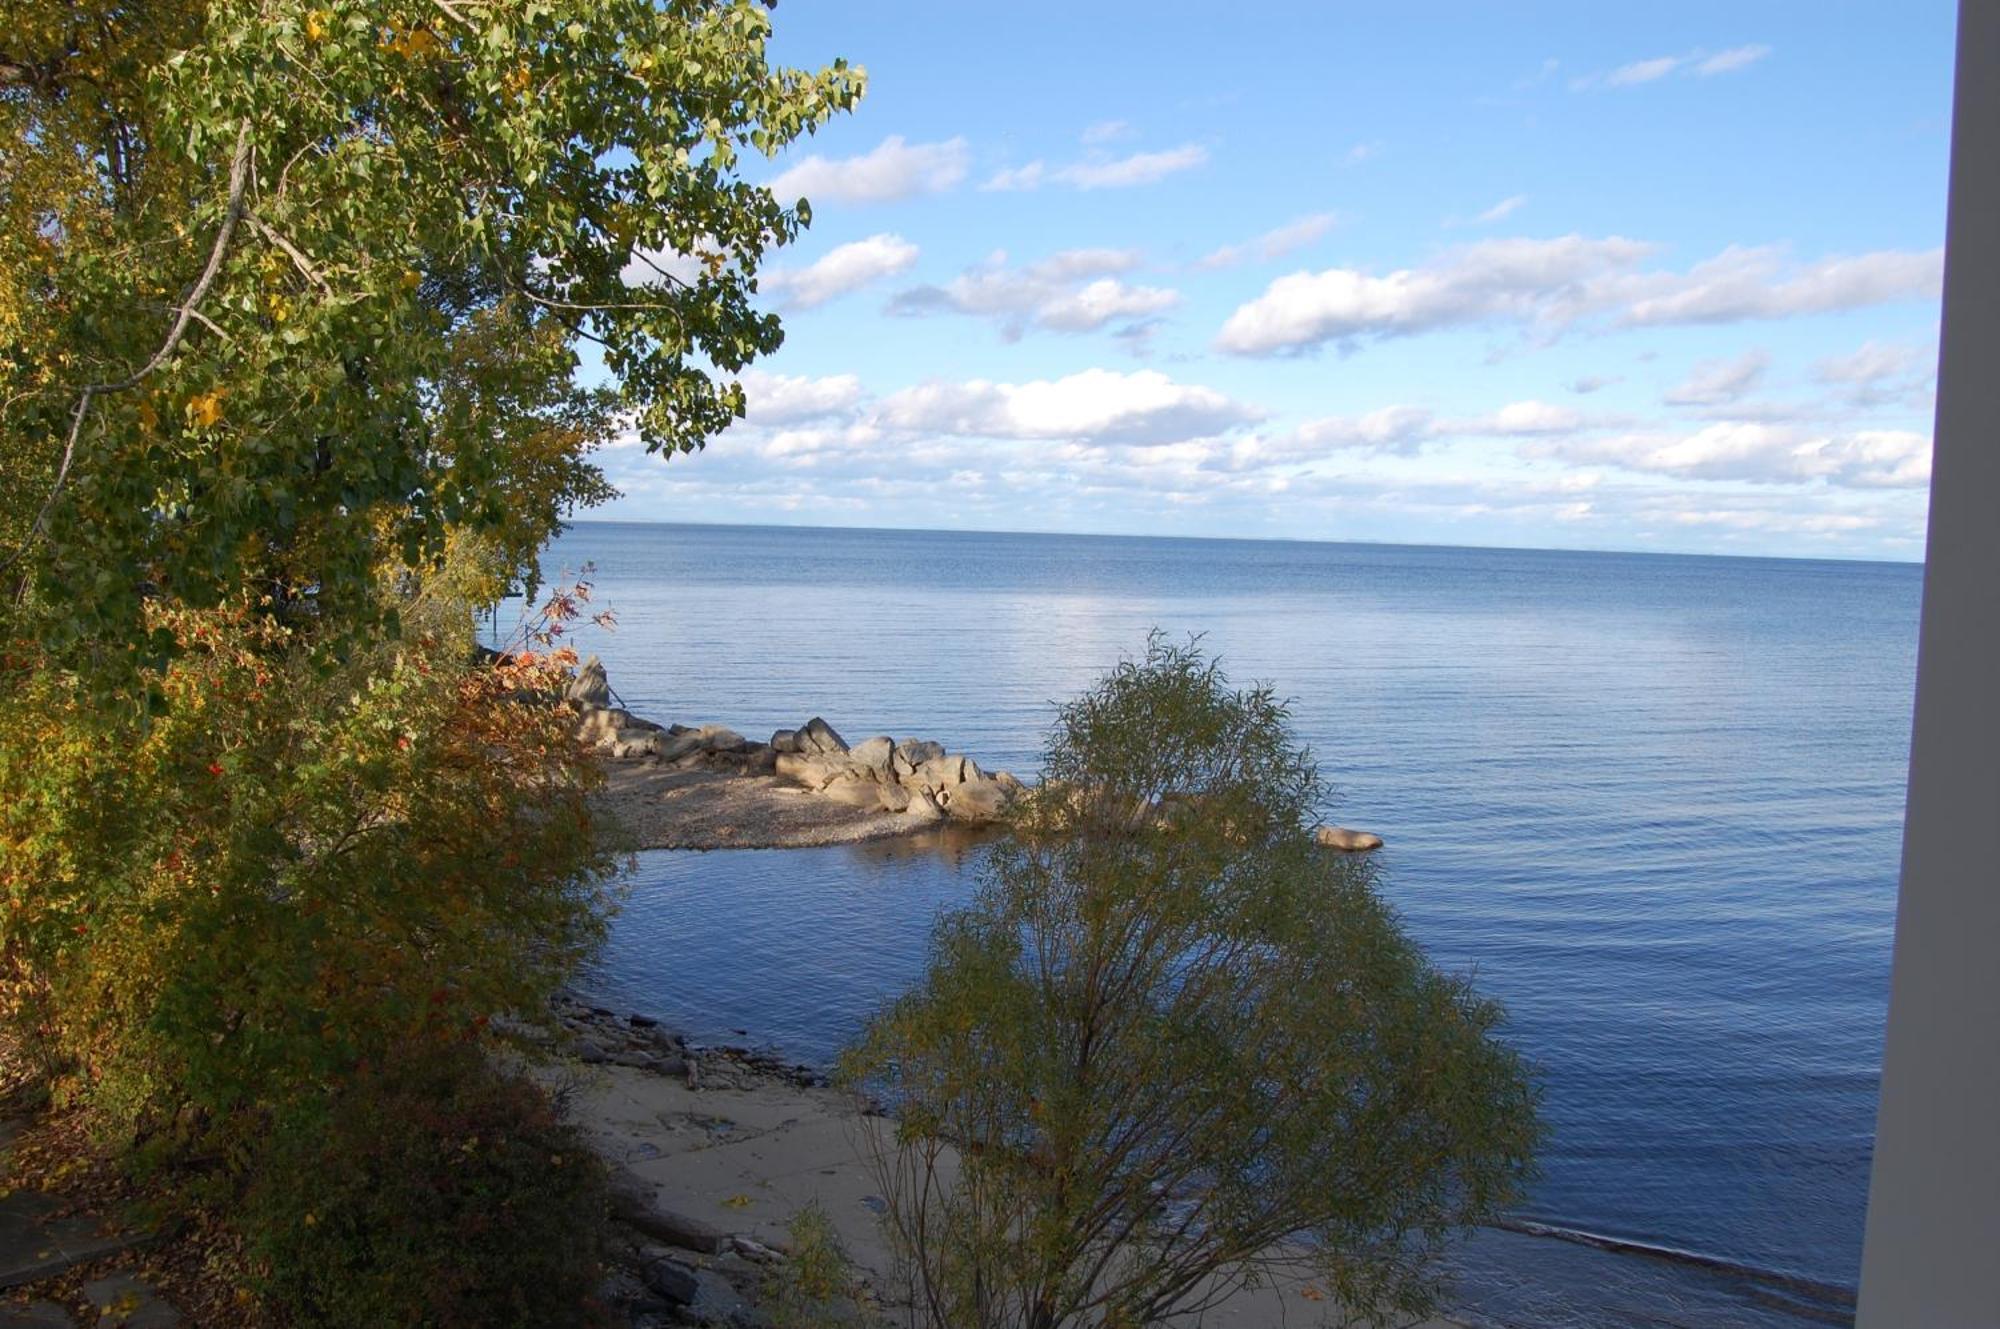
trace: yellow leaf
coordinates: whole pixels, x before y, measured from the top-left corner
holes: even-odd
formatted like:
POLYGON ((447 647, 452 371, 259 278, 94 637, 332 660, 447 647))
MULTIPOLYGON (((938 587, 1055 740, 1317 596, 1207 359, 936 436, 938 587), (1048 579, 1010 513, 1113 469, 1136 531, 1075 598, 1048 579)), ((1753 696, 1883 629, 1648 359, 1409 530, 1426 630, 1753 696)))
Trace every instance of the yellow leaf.
POLYGON ((739 1194, 722 1201, 724 1207, 734 1209, 740 1209, 749 1207, 754 1203, 753 1199, 747 1195, 739 1194))
POLYGON ((186 407, 187 418, 196 426, 205 428, 214 426, 220 419, 222 414, 221 404, 223 393, 222 389, 215 389, 190 399, 186 407))
POLYGON ((305 31, 308 39, 316 43, 323 40, 326 34, 326 27, 325 16, 318 10, 308 12, 305 23, 305 31))

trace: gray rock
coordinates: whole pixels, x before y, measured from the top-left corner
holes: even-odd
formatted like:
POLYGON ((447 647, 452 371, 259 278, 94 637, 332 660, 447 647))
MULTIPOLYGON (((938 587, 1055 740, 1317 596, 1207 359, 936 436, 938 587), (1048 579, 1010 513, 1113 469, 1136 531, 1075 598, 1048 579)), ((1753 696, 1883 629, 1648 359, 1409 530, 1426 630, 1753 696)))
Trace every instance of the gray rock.
POLYGON ((738 752, 749 748, 749 742, 739 733, 720 724, 702 725, 694 734, 699 738, 701 746, 710 751, 721 752, 738 752))
POLYGON ((606 671, 599 657, 594 654, 587 658, 579 668, 575 677, 569 684, 565 694, 568 700, 584 705, 600 707, 609 706, 612 699, 606 671))
POLYGON ((1321 846, 1343 852, 1368 852, 1382 847, 1384 842, 1381 836, 1372 833, 1329 825, 1321 825, 1314 829, 1314 840, 1321 846))
POLYGON ((901 813, 908 809, 912 801, 912 791, 892 781, 879 784, 876 788, 879 804, 883 810, 894 813, 901 813))
POLYGON ((848 754, 851 759, 874 768, 885 778, 893 778, 893 759, 895 752, 895 741, 887 736, 876 736, 868 739, 850 749, 848 754))
POLYGON ((914 739, 906 739, 896 745, 896 751, 913 770, 929 761, 940 759, 947 755, 944 746, 933 741, 914 739))
POLYGON ((823 718, 815 717, 797 731, 797 740, 800 752, 819 753, 846 753, 848 746, 838 733, 823 718))
POLYGON ((1019 779, 1009 772, 1001 771, 992 774, 992 779, 1007 789, 1010 795, 1018 795, 1025 791, 1025 786, 1019 779))
POLYGON ((848 775, 835 780, 821 789, 822 796, 847 806, 865 810, 873 810, 882 806, 881 792, 885 789, 895 787, 870 778, 848 775))
POLYGON ((769 742, 769 747, 779 754, 798 752, 798 737, 795 730, 782 729, 774 732, 769 742))
POLYGON ((963 756, 947 755, 928 760, 917 767, 914 777, 915 782, 924 787, 942 790, 949 789, 961 783, 967 778, 966 771, 967 761, 963 756))
POLYGON ((919 822, 935 822, 943 820, 945 813, 932 792, 921 787, 911 788, 905 787, 911 795, 911 800, 905 811, 905 815, 919 822))
POLYGON ((585 1064, 603 1064, 608 1059, 608 1055, 600 1045, 588 1039, 576 1039, 573 1045, 574 1055, 585 1064))
POLYGON ((700 1292, 701 1285, 694 1269, 678 1261, 668 1258, 660 1258, 651 1262, 644 1271, 645 1285, 672 1305, 683 1306, 692 1303, 700 1292))
POLYGON ((996 820, 1005 813, 1012 797, 1011 793, 998 781, 981 777, 967 780, 949 790, 945 809, 952 819, 971 822, 986 822, 996 820))

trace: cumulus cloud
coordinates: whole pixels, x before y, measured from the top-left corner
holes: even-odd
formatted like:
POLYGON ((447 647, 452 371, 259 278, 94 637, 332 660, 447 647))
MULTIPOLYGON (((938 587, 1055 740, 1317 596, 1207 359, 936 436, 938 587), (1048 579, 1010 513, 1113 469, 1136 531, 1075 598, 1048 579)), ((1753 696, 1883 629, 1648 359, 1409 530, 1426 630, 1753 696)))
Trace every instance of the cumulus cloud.
POLYGON ((1703 79, 1748 69, 1771 54, 1771 47, 1760 44, 1748 44, 1713 52, 1702 49, 1638 60, 1607 70, 1581 76, 1570 81, 1572 90, 1584 91, 1638 87, 1677 75, 1703 79))
POLYGON ((841 415, 852 411, 862 402, 864 395, 859 378, 852 374, 821 377, 787 376, 751 369, 738 377, 746 396, 746 422, 754 426, 794 424, 841 415))
POLYGON ((1672 405, 1721 405, 1738 401, 1761 382, 1770 363, 1768 351, 1753 349, 1738 357, 1703 361, 1695 366, 1688 378, 1665 393, 1664 401, 1672 405))
POLYGON ((761 289, 795 308, 811 308, 888 276, 902 272, 914 265, 920 253, 917 246, 894 234, 882 233, 837 247, 803 269, 773 271, 761 281, 761 289))
POLYGON ((1793 265, 1780 247, 1732 248, 1683 272, 1641 270, 1656 246, 1620 237, 1590 238, 1574 234, 1553 239, 1494 239, 1449 251, 1428 265, 1377 275, 1348 267, 1290 274, 1232 312, 1215 341, 1218 349, 1247 356, 1292 353, 1324 345, 1500 322, 1519 323, 1550 335, 1586 317, 1603 316, 1622 326, 1733 322, 1830 312, 1905 299, 1935 298, 1941 281, 1942 251, 1884 251, 1793 265))
POLYGON ((1196 262, 1195 267, 1210 270, 1229 268, 1251 260, 1275 260, 1315 242, 1336 224, 1338 216, 1330 211, 1304 216, 1272 229, 1244 243, 1220 246, 1196 262))
POLYGON ((870 152, 846 158, 825 158, 814 153, 793 164, 768 183, 771 190, 784 203, 801 196, 816 202, 885 202, 951 189, 965 177, 968 167, 968 147, 962 136, 935 143, 908 143, 901 135, 891 135, 870 152))
POLYGON ((1204 438, 1259 419, 1263 412, 1207 387, 1180 383, 1155 370, 1127 373, 1092 368, 1060 379, 1013 384, 978 380, 963 382, 933 381, 892 394, 881 402, 878 419, 888 427, 930 434, 970 435, 1004 439, 1071 440, 1102 444, 1165 444, 1204 438))
POLYGON ((1019 337, 1029 326, 1065 332, 1091 332, 1119 319, 1143 319, 1163 312, 1179 303, 1179 293, 1167 288, 1129 284, 1117 278, 1141 262, 1137 251, 1100 248, 1064 250, 1024 267, 1010 267, 1003 251, 946 284, 915 287, 898 293, 888 306, 891 313, 907 315, 950 312, 993 318, 1009 338, 1019 337))
POLYGON ((1685 478, 1791 484, 1820 480, 1839 487, 1874 489, 1921 487, 1929 482, 1931 441, 1921 434, 1895 430, 1862 431, 1841 435, 1816 435, 1791 425, 1723 420, 1688 433, 1641 432, 1594 439, 1568 439, 1532 448, 1531 454, 1578 462, 1612 464, 1627 470, 1685 478))
POLYGON ((1132 187, 1155 183, 1170 176, 1206 164, 1208 151, 1196 143, 1170 149, 1135 153, 1120 157, 1096 156, 1055 168, 1038 159, 1022 166, 998 170, 979 186, 986 191, 1027 191, 1052 182, 1083 190, 1132 187))
POLYGON ((1574 235, 1548 240, 1512 239, 1487 241, 1455 250, 1428 267, 1398 270, 1382 276, 1341 268, 1291 274, 1273 281, 1262 295, 1240 306, 1225 323, 1217 339, 1218 349, 1242 355, 1269 355, 1370 336, 1406 335, 1503 318, 1534 322, 1568 318, 1589 283, 1627 269, 1653 250, 1653 246, 1620 237, 1593 239, 1574 235))

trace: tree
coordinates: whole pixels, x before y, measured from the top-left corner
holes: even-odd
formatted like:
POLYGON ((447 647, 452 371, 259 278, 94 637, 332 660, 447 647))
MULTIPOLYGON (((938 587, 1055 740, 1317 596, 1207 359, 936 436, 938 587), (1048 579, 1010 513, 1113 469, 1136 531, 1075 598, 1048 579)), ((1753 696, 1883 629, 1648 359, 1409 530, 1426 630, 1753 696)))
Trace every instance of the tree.
POLYGON ((1449 1234, 1496 1214, 1527 1178, 1536 1131, 1532 1079, 1519 1057, 1496 1038, 1500 1009, 1429 965, 1376 892, 1368 861, 1317 847, 1308 820, 1324 795, 1312 762, 1287 731, 1287 711, 1266 686, 1237 692, 1195 646, 1175 648, 1154 637, 1143 660, 1126 662, 1061 712, 1045 751, 1045 781, 994 853, 974 903, 940 922, 923 982, 881 1014, 844 1060, 843 1075, 886 1096, 898 1120, 879 1157, 891 1232, 907 1259, 923 1323, 967 1329, 1140 1326, 1204 1307, 1282 1268, 1313 1270, 1346 1312, 1376 1318, 1429 1310, 1438 1292, 1436 1261, 1449 1234))
POLYGON ((535 553, 566 511, 609 492, 587 454, 623 428, 660 453, 694 449, 743 411, 741 387, 722 378, 780 343, 778 322, 752 305, 759 261, 809 221, 805 200, 787 206, 737 173, 742 151, 772 152, 856 102, 863 76, 841 62, 815 73, 769 66, 765 8, 740 0, 0 0, 0 468, 12 500, 0 518, 0 583, 63 662, 117 679, 174 649, 148 606, 230 604, 314 629, 312 645, 395 628, 396 602, 378 595, 380 562, 433 567, 451 531, 487 540, 512 576, 532 579, 535 553), (599 387, 578 379, 586 349, 609 378, 599 387))

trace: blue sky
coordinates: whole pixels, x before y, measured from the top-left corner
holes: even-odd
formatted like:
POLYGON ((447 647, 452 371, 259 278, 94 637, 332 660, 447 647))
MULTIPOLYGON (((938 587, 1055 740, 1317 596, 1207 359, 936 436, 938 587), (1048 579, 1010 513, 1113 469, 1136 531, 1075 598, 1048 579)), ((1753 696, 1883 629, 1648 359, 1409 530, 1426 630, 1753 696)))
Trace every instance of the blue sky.
POLYGON ((786 346, 746 377, 750 415, 698 455, 664 461, 615 447, 602 457, 625 496, 597 515, 636 519, 1184 534, 1916 559, 1922 552, 1947 157, 1952 7, 1949 3, 1398 4, 787 3, 774 10, 777 57, 801 65, 845 55, 871 76, 862 109, 750 174, 813 204, 814 226, 766 268, 763 296, 786 320, 786 346))

